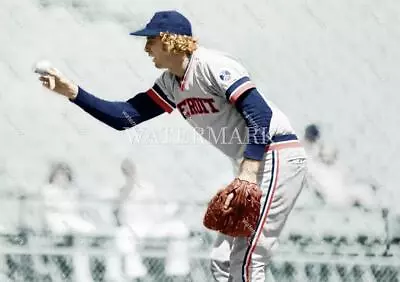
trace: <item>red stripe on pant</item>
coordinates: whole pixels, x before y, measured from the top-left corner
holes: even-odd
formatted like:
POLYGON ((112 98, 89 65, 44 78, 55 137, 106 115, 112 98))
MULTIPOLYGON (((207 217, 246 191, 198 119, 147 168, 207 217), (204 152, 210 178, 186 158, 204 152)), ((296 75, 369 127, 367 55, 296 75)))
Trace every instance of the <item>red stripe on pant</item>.
POLYGON ((276 156, 274 161, 272 165, 273 167, 271 178, 271 183, 270 185, 271 189, 270 193, 267 197, 266 201, 264 205, 264 210, 262 214, 261 213, 261 218, 259 222, 259 226, 257 226, 253 239, 250 245, 250 250, 245 257, 245 261, 243 277, 244 282, 250 281, 250 270, 252 253, 253 253, 256 247, 261 234, 264 228, 265 223, 268 216, 268 213, 271 207, 273 197, 277 186, 279 173, 279 151, 275 149, 272 153, 276 156))

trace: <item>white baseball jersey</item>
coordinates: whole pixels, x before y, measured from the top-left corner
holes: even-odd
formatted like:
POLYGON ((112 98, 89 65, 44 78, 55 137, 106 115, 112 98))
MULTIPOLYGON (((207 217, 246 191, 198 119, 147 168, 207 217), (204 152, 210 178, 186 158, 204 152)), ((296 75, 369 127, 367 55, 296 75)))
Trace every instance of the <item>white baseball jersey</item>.
MULTIPOLYGON (((168 71, 164 72, 156 81, 153 87, 147 92, 166 112, 172 112, 175 106, 187 121, 206 139, 228 156, 235 159, 241 158, 245 148, 248 133, 245 120, 234 106, 235 101, 246 91, 255 87, 244 67, 234 59, 227 55, 216 51, 207 49, 200 46, 192 55, 184 76, 180 82, 175 75, 168 71)), ((272 117, 268 134, 271 139, 274 135, 295 134, 286 116, 274 105, 266 100, 272 111, 272 117)))

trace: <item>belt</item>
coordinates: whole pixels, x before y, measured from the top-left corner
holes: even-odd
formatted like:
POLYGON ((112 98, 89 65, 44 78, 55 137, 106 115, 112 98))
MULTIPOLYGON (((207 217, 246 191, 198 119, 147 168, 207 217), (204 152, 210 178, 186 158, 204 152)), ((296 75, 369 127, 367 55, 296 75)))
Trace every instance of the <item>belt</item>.
POLYGON ((272 142, 266 146, 265 151, 279 150, 282 149, 291 148, 302 147, 302 145, 295 134, 283 134, 279 135, 276 135, 271 138, 272 142))

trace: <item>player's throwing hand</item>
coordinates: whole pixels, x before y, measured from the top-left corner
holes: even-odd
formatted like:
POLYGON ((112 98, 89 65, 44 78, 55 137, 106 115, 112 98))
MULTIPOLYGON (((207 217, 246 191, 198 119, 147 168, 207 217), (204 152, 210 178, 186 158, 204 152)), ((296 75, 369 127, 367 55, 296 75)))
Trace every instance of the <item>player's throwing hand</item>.
POLYGON ((53 67, 48 64, 44 64, 38 63, 35 68, 34 72, 40 74, 39 79, 44 87, 64 96, 70 99, 74 99, 78 92, 78 86, 74 83, 65 77, 60 71, 53 67))

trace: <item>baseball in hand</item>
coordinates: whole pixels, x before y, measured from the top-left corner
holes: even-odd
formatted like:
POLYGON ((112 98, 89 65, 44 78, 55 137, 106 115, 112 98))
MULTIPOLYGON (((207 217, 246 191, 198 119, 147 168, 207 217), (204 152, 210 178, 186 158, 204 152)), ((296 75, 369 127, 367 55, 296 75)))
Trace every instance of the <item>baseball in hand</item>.
POLYGON ((49 69, 52 68, 52 65, 50 61, 46 60, 40 60, 42 61, 38 61, 34 66, 34 72, 41 75, 42 76, 46 77, 47 79, 44 83, 44 85, 48 87, 51 91, 52 90, 55 88, 55 77, 49 74, 49 69))
POLYGON ((48 70, 52 67, 51 62, 47 60, 40 60, 42 61, 38 61, 34 66, 34 72, 41 75, 46 75, 48 74, 48 70))

